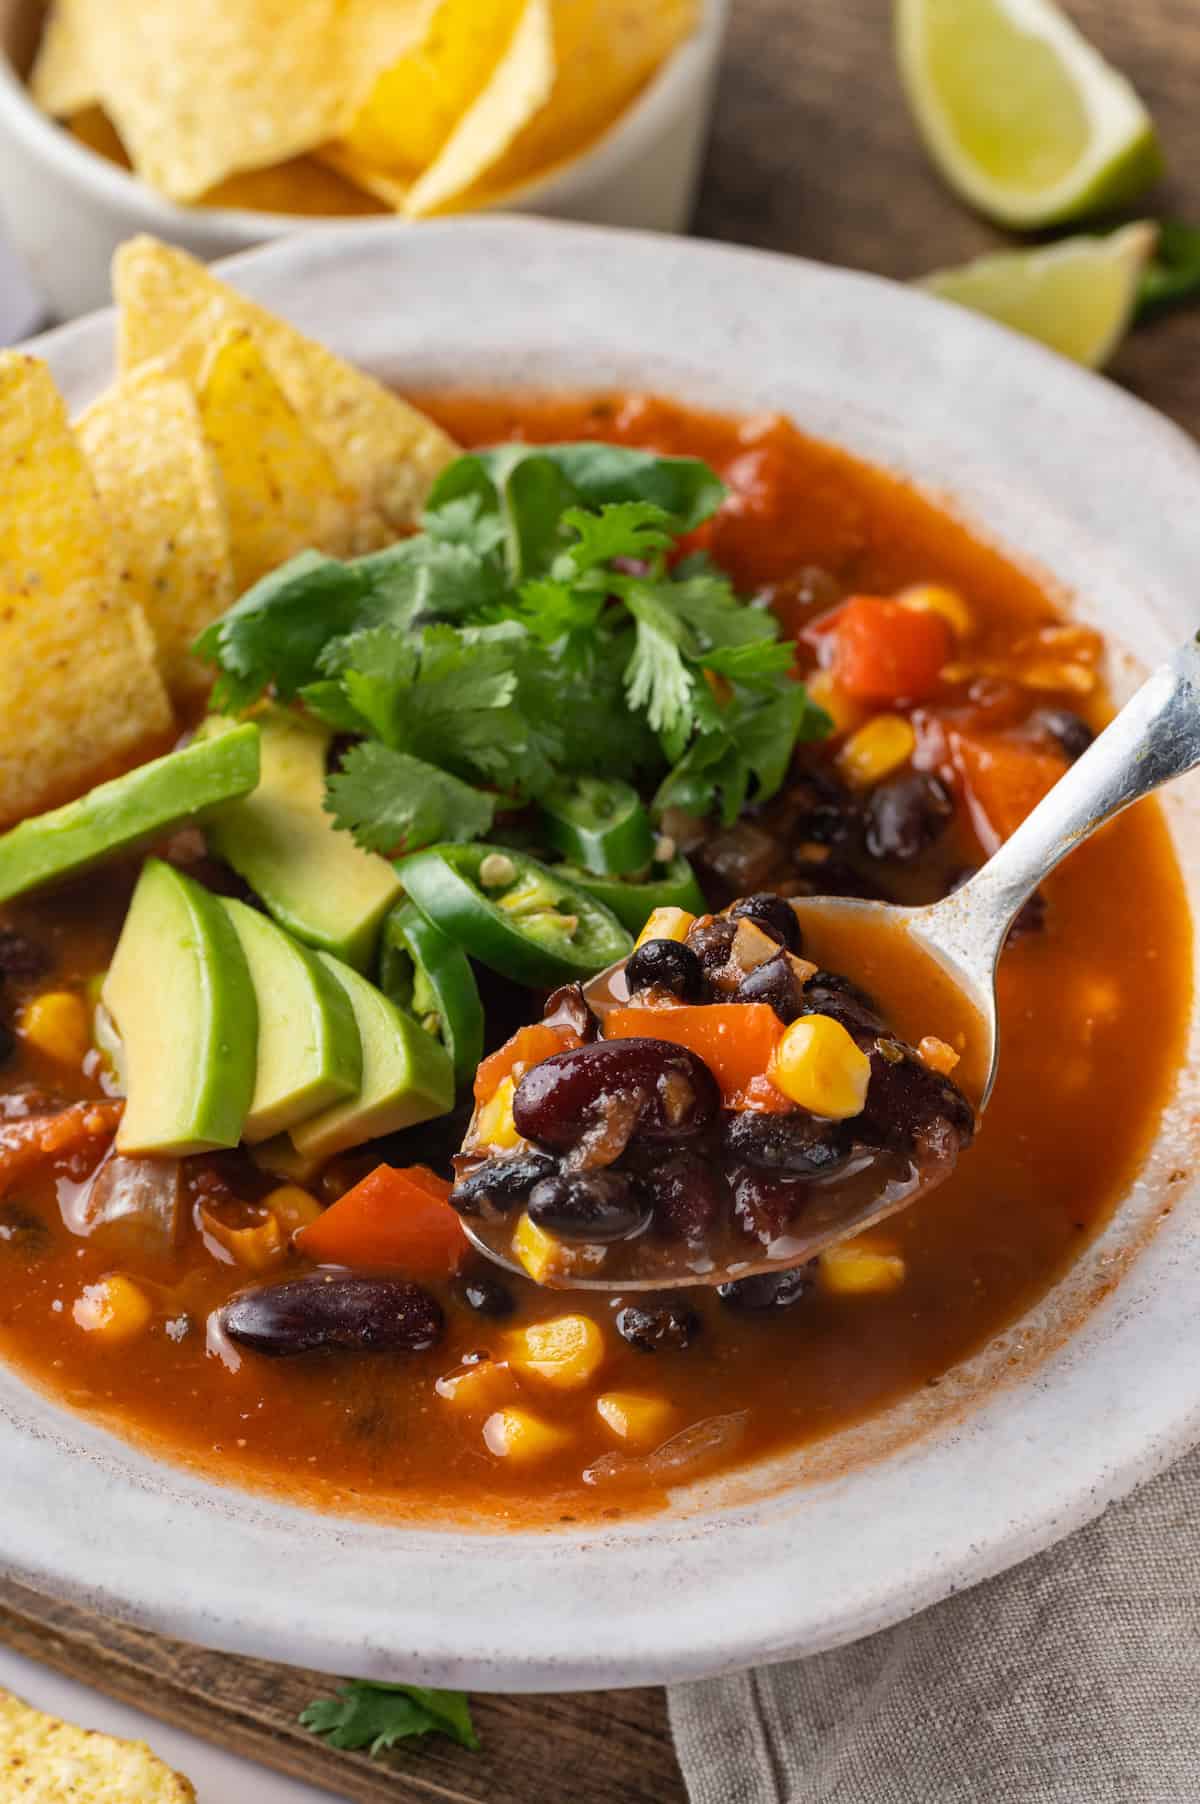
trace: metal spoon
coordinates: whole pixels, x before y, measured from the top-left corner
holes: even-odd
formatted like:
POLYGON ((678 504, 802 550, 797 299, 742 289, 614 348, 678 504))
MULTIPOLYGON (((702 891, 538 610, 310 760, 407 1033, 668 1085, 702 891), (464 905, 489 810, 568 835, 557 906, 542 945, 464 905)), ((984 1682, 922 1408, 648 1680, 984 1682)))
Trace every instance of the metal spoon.
MULTIPOLYGON (((1000 1056, 995 974, 1010 926, 1020 909, 1050 872, 1075 848, 1128 806, 1200 765, 1200 638, 1199 634, 1158 668, 996 853, 962 888, 935 904, 912 908, 846 898, 811 898, 801 904, 807 922, 853 917, 890 933, 906 932, 915 947, 944 967, 978 1013, 985 1080, 976 1107, 982 1116, 994 1087, 1000 1056)), ((738 1265, 704 1271, 665 1269, 651 1277, 617 1278, 566 1275, 555 1279, 555 1287, 631 1292, 715 1284, 806 1263, 821 1250, 860 1233, 925 1194, 940 1178, 886 1189, 846 1208, 835 1190, 824 1204, 818 1198, 792 1232, 738 1265)), ((619 999, 621 964, 592 979, 586 994, 599 1013, 619 999)), ((528 1275, 465 1220, 467 1234, 481 1253, 512 1272, 528 1275)))

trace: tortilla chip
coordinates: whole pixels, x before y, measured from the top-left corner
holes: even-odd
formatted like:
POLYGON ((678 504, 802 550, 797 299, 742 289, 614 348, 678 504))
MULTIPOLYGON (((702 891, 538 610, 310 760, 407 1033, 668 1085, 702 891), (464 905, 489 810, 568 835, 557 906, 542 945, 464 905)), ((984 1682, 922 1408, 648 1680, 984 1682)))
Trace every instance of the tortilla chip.
POLYGON ((187 384, 149 369, 121 380, 87 410, 75 426, 116 541, 125 593, 143 609, 157 641, 161 671, 172 698, 180 703, 208 690, 212 673, 189 655, 194 638, 235 601, 235 587, 229 523, 220 469, 206 438, 196 400, 187 384))
POLYGON ((404 211, 411 185, 405 178, 379 169, 363 160, 341 142, 335 142, 317 153, 322 162, 357 189, 372 197, 385 208, 398 213, 404 211))
POLYGON ((206 348, 230 325, 251 328, 284 395, 332 460, 341 481, 367 498, 395 531, 414 526, 435 476, 459 454, 456 445, 438 426, 380 384, 219 281, 193 258, 145 236, 123 245, 114 263, 114 292, 120 311, 118 324, 120 369, 127 372, 148 359, 174 352, 184 338, 189 340, 193 380, 206 348))
POLYGON ((525 9, 523 0, 495 0, 483 7, 478 0, 439 0, 423 40, 379 77, 365 105, 344 134, 343 149, 359 164, 412 180, 437 157, 464 115, 487 84, 525 9))
POLYGON ((415 218, 453 204, 456 197, 475 187, 495 166, 549 101, 555 86, 556 66, 551 0, 527 0, 512 36, 486 88, 464 115, 437 158, 410 190, 404 210, 415 218))
POLYGON ((585 150, 618 120, 668 57, 696 26, 699 0, 620 0, 548 0, 553 24, 554 84, 550 97, 498 156, 482 169, 473 169, 453 140, 409 196, 408 211, 413 216, 489 203, 536 179, 585 150))
POLYGON ((341 484, 331 459, 305 425, 276 382, 251 331, 235 327, 214 344, 198 385, 199 417, 222 476, 228 510, 235 586, 239 594, 301 550, 314 548, 333 555, 350 555, 355 549, 361 497, 341 484))
POLYGON ((170 199, 191 202, 230 175, 267 166, 308 151, 337 134, 345 112, 342 0, 204 0, 204 4, 146 4, 146 0, 103 0, 88 11, 85 43, 97 80, 97 91, 140 175, 170 199))
POLYGON ((314 154, 262 169, 231 176, 197 199, 196 205, 207 208, 233 208, 306 217, 355 217, 382 213, 388 209, 348 173, 337 172, 337 165, 327 166, 325 156, 314 154))
POLYGON ((345 130, 368 101, 381 74, 421 44, 443 0, 344 0, 344 43, 345 67, 342 82, 345 107, 341 127, 345 130))
POLYGON ((84 16, 89 0, 55 0, 45 26, 39 50, 30 78, 30 89, 36 104, 53 117, 65 118, 93 105, 98 97, 95 75, 84 33, 84 16))
POLYGON ((158 1804, 195 1804, 195 1789, 185 1777, 167 1767, 144 1742, 134 1742, 79 1728, 29 1707, 11 1694, 0 1693, 0 1798, 14 1801, 27 1798, 30 1804, 158 1804))
POLYGON ((45 364, 17 352, 0 353, 0 822, 9 822, 61 801, 168 730, 173 716, 157 665, 155 643, 143 612, 123 596, 112 539, 79 445, 45 364))

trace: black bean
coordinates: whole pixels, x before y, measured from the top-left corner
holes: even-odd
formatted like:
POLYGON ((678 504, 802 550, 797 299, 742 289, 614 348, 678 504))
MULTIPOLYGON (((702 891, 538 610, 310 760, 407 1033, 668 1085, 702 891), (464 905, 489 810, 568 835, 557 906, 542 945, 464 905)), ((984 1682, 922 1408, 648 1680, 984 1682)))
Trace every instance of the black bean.
POLYGON ((856 1036, 881 1032, 883 1028, 882 1018, 873 999, 851 980, 836 973, 821 971, 812 976, 803 987, 803 1013, 817 1013, 831 1016, 856 1036))
POLYGON ((725 1305, 738 1311, 754 1312, 790 1308, 811 1293, 814 1284, 813 1266, 809 1264, 776 1272, 761 1273, 718 1286, 717 1294, 725 1305))
POLYGON ((0 930, 0 976, 22 979, 34 979, 44 976, 50 969, 53 961, 50 953, 40 945, 21 933, 11 930, 0 930))
POLYGON ((630 1174, 608 1170, 562 1173, 539 1182, 529 1196, 528 1213, 534 1224, 562 1241, 604 1244, 628 1238, 648 1226, 650 1211, 630 1174))
POLYGON ((686 944, 696 956, 706 977, 710 976, 727 963, 736 933, 736 923, 726 917, 704 918, 690 930, 686 944))
POLYGON ((588 1004, 581 983, 573 983, 562 986, 551 993, 547 1000, 543 1013, 543 1020, 547 1025, 562 1026, 572 1029, 585 1044, 594 1040, 599 1036, 599 1021, 588 1004))
POLYGON ((767 1244, 782 1234, 802 1211, 811 1194, 810 1181, 781 1171, 770 1172, 750 1167, 736 1169, 734 1179, 735 1217, 745 1232, 767 1244))
POLYGON ((1010 945, 1030 935, 1042 932, 1045 927, 1047 908, 1046 898, 1041 891, 1035 891, 1022 906, 1013 920, 1006 937, 1006 945, 1010 945))
POLYGON ((799 953, 802 947, 801 932, 796 913, 787 900, 774 893, 762 892, 734 902, 727 912, 730 919, 748 919, 793 953, 799 953))
POLYGON ((50 1250, 52 1239, 49 1227, 42 1217, 15 1201, 10 1201, 0 1206, 0 1250, 9 1251, 31 1260, 40 1257, 50 1250))
POLYGON ((458 1178, 448 1200, 461 1215, 472 1217, 486 1214, 492 1217, 509 1213, 516 1205, 524 1200, 535 1185, 554 1174, 557 1168, 555 1160, 547 1154, 533 1152, 489 1159, 458 1178))
POLYGON ((1077 713, 1062 707, 1043 707, 1034 711, 1029 720, 1030 727, 1042 736, 1048 738, 1073 762, 1091 745, 1095 736, 1092 728, 1077 713))
POLYGON ((645 989, 661 989, 688 1003, 701 1002, 704 994, 703 970, 695 952, 685 944, 667 939, 652 939, 639 946, 627 961, 625 972, 627 986, 631 996, 645 989))
POLYGON ((647 1139, 673 1139, 688 1136, 705 1127, 718 1112, 720 1097, 716 1081, 703 1061, 688 1049, 663 1040, 633 1037, 602 1041, 554 1055, 526 1071, 516 1090, 513 1111, 516 1128, 523 1137, 558 1147, 571 1147, 602 1115, 604 1106, 620 1096, 641 1095, 636 1133, 647 1139))
POLYGON ((853 836, 858 824, 858 805, 855 797, 829 772, 813 770, 789 785, 780 801, 772 805, 771 820, 791 842, 832 846, 845 842, 853 836))
POLYGON ((397 1278, 352 1275, 333 1277, 315 1275, 245 1291, 232 1298, 220 1311, 220 1322, 229 1338, 249 1350, 275 1358, 328 1349, 379 1353, 428 1350, 438 1342, 443 1330, 443 1313, 437 1301, 420 1286, 397 1278))
POLYGON ((764 1113, 745 1111, 726 1117, 722 1138, 727 1155, 734 1161, 799 1177, 818 1178, 831 1176, 846 1164, 853 1149, 853 1133, 845 1123, 815 1119, 806 1109, 787 1113, 764 1113))
POLYGON ((854 1121, 855 1133, 862 1139, 910 1152, 917 1137, 930 1129, 939 1120, 948 1122, 964 1147, 972 1140, 975 1124, 974 1109, 951 1079, 928 1068, 909 1050, 890 1040, 891 1058, 876 1047, 870 1051, 871 1073, 865 1110, 854 1121), (902 1056, 896 1059, 894 1049, 899 1048, 902 1056))
POLYGON ((677 1302, 645 1305, 630 1305, 620 1310, 615 1319, 616 1330, 628 1344, 640 1352, 651 1354, 664 1350, 685 1351, 701 1329, 700 1319, 693 1309, 677 1302))
POLYGON ((731 999, 736 1003, 765 1003, 773 1009, 786 1026, 805 1010, 804 988, 786 953, 782 952, 773 958, 766 960, 743 978, 731 999))
POLYGON ((461 1282, 461 1294, 468 1307, 477 1313, 490 1318, 503 1318, 511 1314, 515 1307, 515 1300, 510 1290, 499 1280, 485 1273, 468 1274, 461 1282))
POLYGON ((642 1189, 653 1208, 655 1230, 669 1237, 696 1240, 703 1236, 729 1208, 731 1199, 724 1176, 715 1160, 703 1158, 688 1149, 673 1149, 648 1161, 638 1170, 642 1189))
POLYGON ((876 786, 868 798, 865 815, 865 844, 872 857, 906 863, 914 861, 938 839, 949 824, 954 812, 953 797, 939 778, 927 772, 909 771, 876 786))

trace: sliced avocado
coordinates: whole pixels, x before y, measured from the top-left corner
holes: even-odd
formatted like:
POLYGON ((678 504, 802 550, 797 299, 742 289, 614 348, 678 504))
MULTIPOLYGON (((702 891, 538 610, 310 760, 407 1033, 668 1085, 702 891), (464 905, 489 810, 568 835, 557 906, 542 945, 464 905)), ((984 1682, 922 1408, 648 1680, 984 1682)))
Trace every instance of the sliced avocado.
POLYGON ((322 1162, 344 1149, 449 1112, 454 1102, 453 1068, 444 1047, 365 979, 339 961, 321 953, 322 960, 348 994, 357 1022, 363 1053, 362 1085, 357 1098, 338 1104, 292 1130, 291 1138, 299 1154, 322 1162))
POLYGON ((161 860, 151 859, 143 867, 101 996, 121 1038, 128 1100, 115 1143, 120 1154, 178 1156, 237 1145, 255 1089, 257 1008, 248 965, 235 931, 218 898, 161 860))
POLYGON ((221 903, 235 929, 248 964, 258 1006, 257 1076, 253 1099, 242 1129, 242 1139, 251 1144, 269 1139, 358 1092, 362 1075, 362 1053, 355 1016, 345 991, 315 955, 254 908, 228 898, 221 903))
MULTIPOLYGON (((252 795, 221 810, 207 829, 214 850, 244 878, 279 924, 299 939, 361 970, 370 966, 383 919, 400 892, 400 883, 389 862, 358 847, 348 833, 337 829, 324 809, 326 760, 331 736, 324 728, 282 708, 266 708, 254 718, 261 734, 261 781, 252 795)), ((203 723, 200 734, 218 739, 231 731, 232 722, 216 715, 203 723)))
POLYGON ((246 796, 258 785, 260 771, 259 730, 248 722, 217 738, 200 740, 103 784, 77 800, 41 816, 24 821, 0 838, 0 903, 43 885, 79 874, 107 858, 132 851, 144 843, 191 822, 211 808, 246 796))

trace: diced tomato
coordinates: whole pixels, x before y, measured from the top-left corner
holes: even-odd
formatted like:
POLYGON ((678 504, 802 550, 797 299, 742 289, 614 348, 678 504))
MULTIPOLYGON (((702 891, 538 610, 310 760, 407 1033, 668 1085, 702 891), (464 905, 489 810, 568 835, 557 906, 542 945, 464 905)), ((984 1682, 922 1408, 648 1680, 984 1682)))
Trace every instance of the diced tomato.
POLYGON ((41 1163, 66 1158, 109 1139, 115 1134, 124 1106, 121 1102, 84 1101, 52 1115, 36 1116, 0 1125, 0 1197, 41 1163))
POLYGON ((304 1256, 320 1263, 360 1267, 396 1267, 410 1277, 428 1279, 448 1276, 456 1272, 470 1247, 458 1216, 447 1200, 451 1185, 424 1166, 399 1169, 382 1164, 328 1208, 320 1218, 294 1235, 294 1245, 304 1256))
POLYGON ((609 1011, 604 1022, 605 1037, 616 1038, 646 1036, 686 1046, 705 1062, 717 1080, 726 1106, 764 1108, 762 1079, 784 1027, 773 1009, 765 1004, 715 1004, 652 1009, 626 1005, 609 1011))
POLYGON ((558 1052, 573 1049, 582 1043, 579 1035, 571 1028, 538 1023, 522 1028, 498 1049, 482 1061, 477 1071, 474 1084, 475 1101, 480 1104, 488 1102, 506 1077, 518 1077, 530 1066, 540 1062, 558 1052))
POLYGON ((1045 751, 998 735, 972 735, 953 728, 947 735, 951 763, 960 780, 965 802, 981 846, 989 853, 1010 836, 1065 771, 1066 761, 1045 751))
POLYGON ((830 619, 833 643, 833 676, 843 691, 857 700, 879 703, 915 702, 928 698, 938 687, 941 669, 951 654, 953 641, 949 626, 938 614, 905 608, 900 602, 869 596, 856 596, 847 601, 830 619))

